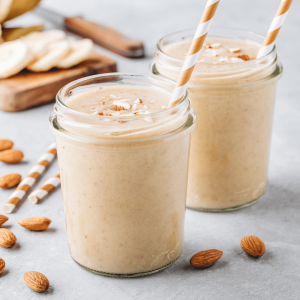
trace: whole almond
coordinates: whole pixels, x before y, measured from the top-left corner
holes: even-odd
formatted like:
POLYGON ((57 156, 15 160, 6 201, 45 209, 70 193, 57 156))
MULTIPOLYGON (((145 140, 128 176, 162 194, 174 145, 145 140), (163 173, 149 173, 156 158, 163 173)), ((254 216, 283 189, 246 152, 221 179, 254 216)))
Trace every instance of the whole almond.
POLYGON ((38 231, 44 230, 48 228, 51 223, 51 220, 45 217, 41 216, 34 216, 36 217, 32 217, 24 219, 18 222, 18 224, 25 228, 29 230, 38 231))
POLYGON ((17 239, 16 238, 14 234, 8 229, 4 228, 0 228, 0 246, 5 248, 9 248, 13 246, 16 242, 17 239))
POLYGON ((13 142, 7 139, 0 139, 0 151, 2 151, 7 150, 12 148, 14 144, 13 142))
POLYGON ((0 215, 0 226, 4 224, 9 218, 8 217, 4 215, 0 215))
POLYGON ((0 274, 3 273, 3 272, 5 268, 5 262, 1 257, 0 260, 0 274))
POLYGON ((0 153, 0 161, 7 164, 14 164, 18 163, 23 159, 24 155, 21 151, 12 149, 8 150, 2 151, 0 153))
POLYGON ((222 257, 223 253, 222 251, 214 249, 209 249, 211 250, 207 250, 199 252, 192 256, 190 262, 193 267, 200 268, 205 268, 209 267, 219 260, 222 257))
POLYGON ((245 236, 247 237, 243 237, 240 242, 241 248, 248 254, 253 257, 257 257, 255 258, 262 256, 265 252, 265 245, 263 241, 257 237, 255 236, 245 236))
POLYGON ((33 290, 39 292, 44 292, 49 286, 49 282, 46 276, 39 272, 33 271, 29 271, 31 272, 26 272, 23 276, 24 281, 27 286, 33 290))
POLYGON ((0 188, 4 189, 8 189, 15 186, 20 183, 20 182, 22 178, 20 174, 12 173, 13 174, 8 174, 1 177, 0 180, 0 188))

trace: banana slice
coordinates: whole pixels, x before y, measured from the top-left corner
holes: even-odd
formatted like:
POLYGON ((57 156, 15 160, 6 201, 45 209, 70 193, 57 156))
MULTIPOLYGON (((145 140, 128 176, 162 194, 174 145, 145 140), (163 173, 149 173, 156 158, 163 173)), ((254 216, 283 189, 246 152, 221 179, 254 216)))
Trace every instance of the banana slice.
POLYGON ((60 30, 46 30, 48 31, 37 32, 33 32, 23 37, 22 38, 23 41, 30 42, 37 42, 35 41, 45 42, 49 43, 54 42, 65 39, 66 37, 66 35, 64 31, 60 30))
POLYGON ((75 41, 71 41, 71 51, 63 58, 62 58, 56 66, 59 68, 69 68, 80 63, 85 60, 90 56, 93 51, 93 42, 89 39, 82 39, 84 40, 75 41))
POLYGON ((34 60, 36 60, 40 58, 49 50, 51 43, 58 41, 63 40, 66 38, 66 33, 60 30, 48 30, 50 31, 38 32, 34 32, 27 35, 21 38, 21 40, 25 42, 29 47, 31 51, 34 55, 34 60))
POLYGON ((13 0, 0 0, 0 23, 3 23, 6 18, 8 15, 11 9, 13 2, 13 0))
POLYGON ((65 56, 67 55, 70 50, 70 42, 67 40, 61 40, 63 41, 54 42, 50 44, 49 48, 45 54, 39 58, 34 60, 27 65, 27 69, 34 72, 42 72, 47 71, 56 66, 61 59, 65 56))
POLYGON ((11 42, 7 42, 0 45, 0 78, 6 78, 16 74, 26 67, 27 63, 32 60, 32 54, 28 46, 24 42, 20 41, 13 41, 11 42))

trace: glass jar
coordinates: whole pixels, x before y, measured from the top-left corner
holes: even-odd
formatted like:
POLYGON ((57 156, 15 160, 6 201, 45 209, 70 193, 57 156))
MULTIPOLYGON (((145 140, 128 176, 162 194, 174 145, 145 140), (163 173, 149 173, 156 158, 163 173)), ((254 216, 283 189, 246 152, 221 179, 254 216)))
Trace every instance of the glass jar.
MULTIPOLYGON (((253 204, 265 193, 266 189, 274 104, 277 80, 281 77, 282 67, 278 59, 275 45, 273 50, 262 58, 234 63, 198 63, 195 68, 191 79, 188 85, 188 93, 197 116, 197 125, 192 134, 187 203, 187 207, 202 211, 219 212, 239 209, 253 204)), ((150 68, 150 73, 157 74, 177 80, 184 61, 165 54, 164 49, 171 44, 187 40, 192 40, 196 29, 191 29, 171 34, 161 39, 157 45, 156 56, 150 68)), ((222 38, 262 43, 265 37, 254 33, 241 30, 221 28, 213 28, 209 31, 208 38, 222 38)))
POLYGON ((182 252, 187 182, 190 136, 195 124, 195 114, 191 107, 187 94, 179 104, 169 109, 146 115, 154 122, 140 122, 144 115, 130 116, 117 116, 113 117, 94 115, 76 111, 65 105, 68 98, 90 89, 117 86, 147 88, 171 93, 175 86, 175 82, 158 76, 132 74, 112 73, 87 77, 67 84, 58 92, 53 112, 50 117, 50 127, 56 138, 69 248, 71 256, 78 264, 91 271, 99 274, 116 277, 134 277, 148 275, 164 269, 174 263, 182 252), (126 127, 121 126, 126 122, 126 127))

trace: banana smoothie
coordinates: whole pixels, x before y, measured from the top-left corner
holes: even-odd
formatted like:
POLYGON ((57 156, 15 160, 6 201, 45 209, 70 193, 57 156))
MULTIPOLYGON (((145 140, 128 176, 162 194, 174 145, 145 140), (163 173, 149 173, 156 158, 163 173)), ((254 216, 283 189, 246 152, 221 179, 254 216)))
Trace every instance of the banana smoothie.
MULTIPOLYGON (((266 57, 255 59, 264 38, 255 34, 238 30, 218 29, 212 29, 203 46, 193 74, 188 86, 188 93, 197 116, 197 125, 192 135, 188 186, 187 207, 205 211, 217 211, 232 210, 247 206, 259 199, 265 192, 267 185, 267 177, 276 83, 281 74, 281 66, 278 62, 275 48, 266 57)), ((164 38, 159 42, 155 61, 152 67, 152 72, 177 80, 182 65, 191 43, 191 35, 188 31, 177 33, 164 38)))
POLYGON ((69 249, 72 257, 77 263, 91 271, 104 275, 119 277, 131 277, 147 275, 161 270, 169 266, 178 258, 182 252, 190 138, 190 134, 194 127, 195 115, 186 96, 174 109, 166 109, 174 86, 172 81, 149 75, 108 74, 88 77, 68 85, 59 92, 55 109, 50 119, 51 129, 56 137, 64 203, 69 249))

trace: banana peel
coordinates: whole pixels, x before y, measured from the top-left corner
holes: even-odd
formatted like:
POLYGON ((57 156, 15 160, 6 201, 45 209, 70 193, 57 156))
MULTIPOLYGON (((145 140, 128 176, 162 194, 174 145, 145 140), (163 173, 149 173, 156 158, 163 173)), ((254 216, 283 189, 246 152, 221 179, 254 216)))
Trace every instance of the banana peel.
MULTIPOLYGON (((39 4, 41 0, 0 0, 0 12, 2 8, 1 5, 1 3, 8 2, 12 2, 12 4, 10 4, 10 8, 8 14, 7 13, 3 21, 2 22, 0 17, 0 23, 11 20, 33 9, 39 4)), ((8 6, 8 4, 5 5, 8 6)))
POLYGON ((37 25, 28 27, 20 28, 22 27, 14 28, 2 28, 2 34, 1 38, 3 42, 7 42, 15 40, 21 37, 29 34, 29 33, 43 30, 44 26, 43 24, 39 24, 41 25, 37 25))

